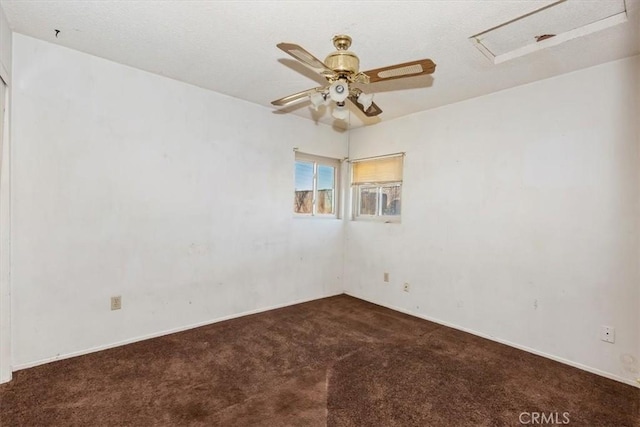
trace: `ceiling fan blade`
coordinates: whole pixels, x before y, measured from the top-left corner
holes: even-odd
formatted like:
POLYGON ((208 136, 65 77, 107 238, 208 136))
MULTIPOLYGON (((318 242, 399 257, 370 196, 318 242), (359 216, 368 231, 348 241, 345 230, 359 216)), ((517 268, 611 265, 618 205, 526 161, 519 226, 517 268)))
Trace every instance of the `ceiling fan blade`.
POLYGON ((365 111, 363 106, 357 101, 357 95, 350 95, 348 99, 366 116, 369 117, 374 117, 382 113, 382 111, 373 101, 370 107, 365 111))
POLYGON ((295 44, 287 43, 280 43, 276 46, 299 61, 321 74, 327 76, 331 76, 335 74, 334 71, 327 67, 324 63, 300 46, 295 44))
POLYGON ((271 104, 277 106, 284 106, 289 104, 295 102, 299 101, 305 98, 314 93, 323 89, 322 87, 318 87, 300 92, 272 101, 271 104))
POLYGON ((385 67, 363 72, 370 77, 370 83, 414 76, 430 74, 435 71, 436 65, 431 59, 423 59, 385 67))

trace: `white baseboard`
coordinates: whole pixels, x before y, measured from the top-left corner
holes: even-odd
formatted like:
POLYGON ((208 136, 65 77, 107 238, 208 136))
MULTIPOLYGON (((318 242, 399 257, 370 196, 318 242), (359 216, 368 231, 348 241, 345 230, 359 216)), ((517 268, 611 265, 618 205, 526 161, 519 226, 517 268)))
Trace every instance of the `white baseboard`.
POLYGON ((346 294, 355 298, 397 311, 408 315, 426 320, 483 338, 543 357, 589 372, 610 379, 636 387, 640 389, 640 383, 631 379, 626 378, 619 376, 585 365, 528 347, 495 337, 447 322, 421 314, 412 312, 403 308, 387 304, 383 304, 345 291, 346 294))
POLYGON ((6 383, 11 381, 12 377, 11 373, 9 373, 9 375, 0 378, 0 384, 6 383))
MULTIPOLYGON (((317 297, 313 297, 308 299, 298 300, 243 312, 184 326, 142 336, 132 338, 104 345, 94 347, 70 353, 58 355, 51 357, 16 365, 12 367, 13 372, 56 361, 84 355, 125 345, 145 340, 159 337, 192 329, 232 319, 255 314, 321 299, 343 294, 343 291, 338 293, 317 297)), ((10 381, 11 376, 5 381, 0 381, 0 383, 10 381)))

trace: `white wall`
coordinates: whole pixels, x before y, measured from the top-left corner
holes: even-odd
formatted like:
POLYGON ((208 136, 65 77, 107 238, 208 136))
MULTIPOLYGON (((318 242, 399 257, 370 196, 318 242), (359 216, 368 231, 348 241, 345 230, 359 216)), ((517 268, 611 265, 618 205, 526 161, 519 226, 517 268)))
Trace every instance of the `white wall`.
POLYGON ((401 225, 351 221, 347 227, 345 283, 350 294, 529 349, 631 383, 639 376, 640 343, 639 206, 639 94, 640 57, 613 62, 351 132, 350 159, 406 151, 401 225), (616 342, 612 345, 598 339, 601 324, 616 327, 616 342), (391 284, 382 282, 384 271, 390 272, 391 284), (402 292, 402 283, 410 282, 410 293, 402 292))
POLYGON ((10 197, 9 128, 10 102, 9 88, 11 84, 12 52, 12 34, 2 8, 0 6, 0 77, 6 86, 1 91, 3 96, 0 96, 0 109, 4 106, 4 114, 0 114, 0 120, 4 121, 0 125, 0 254, 0 383, 5 382, 11 379, 10 314, 10 278, 10 252, 9 229, 10 223, 10 197))
POLYGON ((13 153, 13 368, 30 366, 45 361, 260 309, 342 293, 343 224, 341 220, 297 220, 292 216, 294 146, 306 152, 339 158, 346 156, 346 135, 294 116, 275 114, 268 109, 41 41, 14 34, 13 153), (122 311, 110 311, 109 300, 112 295, 122 295, 122 311))

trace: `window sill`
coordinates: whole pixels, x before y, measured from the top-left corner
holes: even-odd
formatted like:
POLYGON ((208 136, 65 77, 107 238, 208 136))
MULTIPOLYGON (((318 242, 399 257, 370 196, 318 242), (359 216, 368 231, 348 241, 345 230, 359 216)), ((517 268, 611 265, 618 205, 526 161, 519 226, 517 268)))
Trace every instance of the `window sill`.
POLYGON ((342 218, 339 218, 335 215, 310 215, 298 214, 294 214, 293 217, 295 219, 311 220, 315 219, 322 220, 338 220, 342 218))
POLYGON ((367 217, 365 216, 359 216, 352 218, 352 221, 360 222, 358 221, 367 222, 376 222, 388 224, 400 224, 401 222, 401 218, 395 218, 376 216, 367 217))

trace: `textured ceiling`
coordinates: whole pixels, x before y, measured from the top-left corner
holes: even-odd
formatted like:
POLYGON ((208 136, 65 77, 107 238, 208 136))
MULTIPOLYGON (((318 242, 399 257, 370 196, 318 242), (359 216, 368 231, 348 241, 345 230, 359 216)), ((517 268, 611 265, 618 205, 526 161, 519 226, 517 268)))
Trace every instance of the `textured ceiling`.
MULTIPOLYGON (((323 79, 297 63, 276 47, 280 41, 299 44, 321 59, 333 50, 331 36, 345 32, 353 37, 352 50, 360 57, 361 69, 365 70, 430 57, 438 65, 434 75, 372 84, 370 88, 375 94, 375 101, 385 112, 376 120, 387 120, 620 58, 640 53, 640 0, 625 0, 630 21, 611 28, 496 65, 471 44, 469 37, 555 2, 550 0, 386 1, 136 1, 56 1, 2 0, 0 2, 14 31, 189 83, 271 108, 270 101, 323 83, 323 79), (57 37, 53 34, 55 29, 61 30, 57 37)), ((315 118, 305 101, 283 111, 274 110, 274 114, 295 114, 329 124, 335 124, 330 114, 315 118)), ((354 110, 350 116, 351 127, 362 126, 363 120, 354 110)), ((586 4, 600 3, 604 6, 609 0, 566 0, 586 4)))

